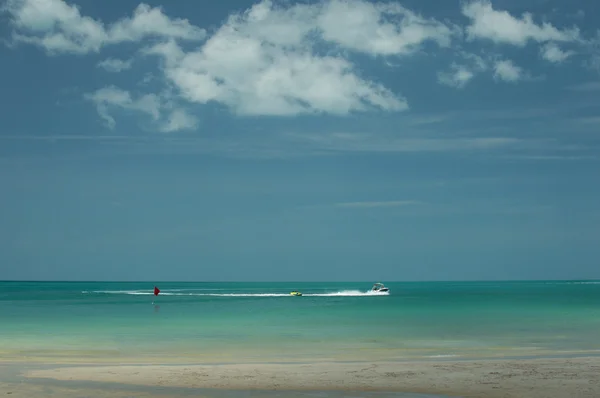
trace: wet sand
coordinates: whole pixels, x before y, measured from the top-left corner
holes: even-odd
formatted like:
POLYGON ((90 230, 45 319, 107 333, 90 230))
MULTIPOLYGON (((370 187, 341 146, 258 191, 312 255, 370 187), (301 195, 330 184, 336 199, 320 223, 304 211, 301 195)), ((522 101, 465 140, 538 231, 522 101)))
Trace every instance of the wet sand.
POLYGON ((259 392, 277 390, 284 394, 279 396, 297 396, 303 391, 335 391, 378 392, 407 392, 457 397, 516 398, 526 397, 531 398, 600 397, 600 357, 583 358, 456 361, 345 363, 278 364, 168 365, 149 365, 55 366, 42 369, 32 369, 20 371, 20 383, 0 383, 0 395, 6 396, 10 392, 12 397, 38 396, 103 396, 110 397, 133 396, 183 396, 194 391, 198 396, 212 396, 208 394, 198 394, 202 389, 253 391, 259 392), (131 394, 131 388, 145 388, 144 393, 131 394), (56 395, 51 394, 52 389, 59 391, 56 395), (44 388, 48 391, 35 391, 44 388))

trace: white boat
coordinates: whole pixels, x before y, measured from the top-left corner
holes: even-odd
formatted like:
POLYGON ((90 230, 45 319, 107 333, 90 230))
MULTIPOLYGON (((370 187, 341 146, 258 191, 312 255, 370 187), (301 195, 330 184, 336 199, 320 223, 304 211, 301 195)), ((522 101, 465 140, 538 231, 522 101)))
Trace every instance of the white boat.
POLYGON ((382 284, 384 283, 375 283, 372 288, 371 291, 376 292, 389 292, 389 289, 382 284))

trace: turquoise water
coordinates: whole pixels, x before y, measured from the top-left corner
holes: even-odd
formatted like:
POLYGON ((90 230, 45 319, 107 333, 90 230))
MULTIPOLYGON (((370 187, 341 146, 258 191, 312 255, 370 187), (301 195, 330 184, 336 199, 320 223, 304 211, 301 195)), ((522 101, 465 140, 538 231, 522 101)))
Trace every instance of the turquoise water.
POLYGON ((389 360, 547 355, 600 350, 600 282, 474 282, 386 283, 391 294, 369 294, 371 283, 157 283, 162 293, 154 298, 151 283, 0 282, 0 356, 8 359, 39 360, 100 360, 128 362, 240 362, 244 361, 389 360), (289 296, 291 290, 301 290, 303 297, 289 296))

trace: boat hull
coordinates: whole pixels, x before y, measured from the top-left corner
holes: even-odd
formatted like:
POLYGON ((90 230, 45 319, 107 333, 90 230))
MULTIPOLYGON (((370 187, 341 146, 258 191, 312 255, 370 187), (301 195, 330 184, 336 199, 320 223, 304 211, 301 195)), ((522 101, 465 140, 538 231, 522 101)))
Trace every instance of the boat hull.
POLYGON ((380 289, 376 289, 370 290, 373 292, 389 292, 389 289, 387 288, 382 288, 380 289))

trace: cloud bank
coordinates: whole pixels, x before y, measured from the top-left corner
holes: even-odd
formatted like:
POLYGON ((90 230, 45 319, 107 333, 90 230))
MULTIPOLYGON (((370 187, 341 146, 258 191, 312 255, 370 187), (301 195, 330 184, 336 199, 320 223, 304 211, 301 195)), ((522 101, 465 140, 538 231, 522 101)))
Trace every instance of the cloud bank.
POLYGON ((263 0, 243 11, 231 13, 213 32, 195 25, 188 19, 168 16, 162 8, 141 3, 129 14, 109 24, 88 16, 77 6, 63 0, 8 0, 1 10, 10 17, 13 45, 25 44, 37 46, 51 56, 99 54, 111 47, 126 43, 138 45, 138 51, 132 59, 105 58, 96 65, 111 73, 128 71, 140 60, 158 62, 165 86, 162 92, 136 93, 110 84, 84 96, 96 106, 100 117, 108 128, 114 129, 117 123, 113 115, 115 111, 135 112, 146 116, 158 131, 173 132, 198 128, 198 121, 193 111, 196 107, 213 104, 239 116, 273 116, 286 117, 304 114, 325 114, 342 116, 357 112, 401 112, 409 110, 409 100, 399 92, 368 76, 356 63, 357 55, 386 62, 392 57, 396 63, 413 56, 438 50, 454 54, 456 59, 448 68, 437 73, 437 81, 441 84, 463 90, 479 75, 486 73, 497 82, 515 83, 524 79, 527 72, 513 60, 492 53, 476 54, 465 51, 461 45, 475 42, 520 48, 530 44, 538 46, 540 59, 551 64, 563 63, 575 55, 576 49, 589 44, 576 26, 560 27, 536 20, 532 14, 515 15, 494 8, 489 0, 474 0, 462 3, 459 10, 468 22, 463 26, 421 15, 395 2, 370 2, 366 0, 327 0, 312 4, 293 4, 263 0))

